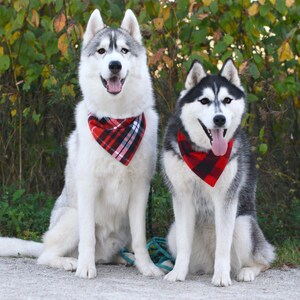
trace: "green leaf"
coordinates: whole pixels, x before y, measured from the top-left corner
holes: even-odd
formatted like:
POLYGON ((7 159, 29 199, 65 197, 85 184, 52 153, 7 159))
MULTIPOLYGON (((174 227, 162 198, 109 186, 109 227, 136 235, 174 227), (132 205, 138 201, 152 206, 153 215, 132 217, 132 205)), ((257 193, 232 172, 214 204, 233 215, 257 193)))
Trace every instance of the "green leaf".
POLYGON ((32 114, 32 118, 37 125, 39 124, 41 118, 41 114, 37 114, 35 110, 32 114))
POLYGON ((13 194, 13 201, 16 201, 17 200, 24 194, 25 190, 26 189, 20 189, 16 190, 13 194))
POLYGON ((276 10, 283 15, 286 15, 287 13, 287 8, 285 2, 285 0, 276 0, 276 10))
POLYGON ((258 69, 255 63, 250 63, 249 67, 249 71, 251 75, 254 79, 258 79, 260 74, 258 69))
POLYGON ((8 55, 2 55, 4 56, 0 56, 0 72, 2 72, 8 70, 10 66, 10 60, 8 55))
POLYGON ((247 98, 249 103, 255 102, 259 100, 259 99, 255 94, 249 93, 248 92, 247 98))
POLYGON ((259 9, 260 13, 261 16, 264 17, 265 17, 269 14, 271 7, 269 3, 268 3, 264 5, 261 5, 259 9))
POLYGON ((215 43, 214 49, 214 53, 223 53, 227 48, 227 44, 223 41, 218 42, 216 45, 215 43))
POLYGON ((218 1, 213 1, 211 5, 210 4, 210 9, 213 14, 216 14, 218 11, 218 1))
POLYGON ((64 4, 63 0, 56 0, 55 3, 55 10, 58 14, 60 12, 63 7, 63 2, 64 4))
POLYGON ((260 129, 259 134, 259 139, 262 141, 264 138, 265 130, 264 126, 260 129))
POLYGON ((222 56, 222 61, 226 61, 228 58, 232 58, 232 51, 229 51, 225 52, 222 56))
POLYGON ((123 13, 118 5, 113 3, 113 1, 112 1, 108 3, 110 4, 110 8, 111 12, 113 17, 114 15, 114 19, 117 20, 117 19, 121 19, 122 15, 123 15, 123 13))
POLYGON ((231 35, 225 34, 224 39, 223 37, 224 42, 228 45, 232 44, 234 41, 234 39, 231 35))
POLYGON ((243 53, 238 49, 237 49, 233 52, 235 52, 237 59, 236 59, 238 63, 242 64, 241 63, 243 62, 244 58, 243 53))
POLYGON ((193 30, 193 35, 192 33, 193 40, 197 42, 197 44, 205 43, 206 42, 207 32, 208 32, 207 28, 202 28, 198 30, 193 30))
POLYGON ((187 11, 189 6, 189 0, 178 0, 177 3, 178 1, 177 7, 179 11, 184 12, 182 11, 187 11))
POLYGON ((23 116, 26 118, 28 115, 30 111, 30 107, 26 107, 23 111, 23 116))
POLYGON ((18 12, 22 11, 20 10, 25 10, 29 4, 29 0, 17 0, 19 1, 14 1, 14 5, 13 3, 14 9, 18 12))
POLYGON ((22 11, 18 12, 16 19, 16 21, 19 26, 17 26, 17 28, 20 28, 18 27, 23 25, 25 17, 26 11, 27 10, 20 10, 22 11))
POLYGON ((263 143, 259 145, 259 153, 263 155, 268 151, 268 145, 264 143, 263 143))
POLYGON ((256 64, 258 64, 258 65, 262 63, 263 62, 263 58, 259 55, 257 54, 253 54, 253 58, 256 64))

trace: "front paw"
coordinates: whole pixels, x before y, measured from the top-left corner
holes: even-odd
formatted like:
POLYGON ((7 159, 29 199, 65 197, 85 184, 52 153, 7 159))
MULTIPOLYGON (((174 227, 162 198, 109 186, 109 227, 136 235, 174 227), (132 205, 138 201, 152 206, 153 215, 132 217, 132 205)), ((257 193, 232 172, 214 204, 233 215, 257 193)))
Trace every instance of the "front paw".
POLYGON ((95 263, 91 261, 84 261, 84 262, 79 260, 78 263, 76 274, 76 276, 82 278, 86 278, 91 279, 96 277, 97 273, 95 263))
POLYGON ((156 266, 151 262, 146 262, 138 263, 136 260, 135 264, 138 269, 142 275, 143 274, 145 276, 161 276, 165 274, 156 266))
POLYGON ((248 267, 248 268, 246 267, 244 268, 242 268, 239 272, 237 276, 237 280, 239 281, 243 281, 247 282, 252 281, 255 279, 255 273, 253 269, 253 268, 248 267))
POLYGON ((231 279, 230 276, 230 272, 228 271, 224 271, 224 270, 222 271, 215 271, 212 280, 212 284, 215 286, 222 287, 226 287, 232 285, 231 279))
POLYGON ((62 258, 64 259, 63 262, 63 268, 67 271, 75 271, 77 268, 78 260, 76 258, 72 258, 70 257, 68 258, 62 258))
POLYGON ((164 278, 164 280, 167 280, 172 282, 179 281, 184 281, 186 277, 187 273, 187 271, 181 268, 175 268, 167 274, 164 278))

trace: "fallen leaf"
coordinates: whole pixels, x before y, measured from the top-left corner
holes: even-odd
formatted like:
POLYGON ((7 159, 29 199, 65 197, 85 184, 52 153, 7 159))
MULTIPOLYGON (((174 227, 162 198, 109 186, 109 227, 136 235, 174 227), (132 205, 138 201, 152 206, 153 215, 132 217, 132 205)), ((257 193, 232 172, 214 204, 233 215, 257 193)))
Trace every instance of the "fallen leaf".
POLYGON ((40 18, 38 12, 36 10, 32 9, 31 13, 32 11, 32 14, 31 21, 34 26, 37 27, 38 27, 40 22, 40 18))
POLYGON ((64 84, 62 87, 62 95, 66 96, 70 96, 75 97, 74 85, 72 84, 64 84))
POLYGON ((216 30, 218 31, 214 32, 213 36, 213 40, 216 42, 218 42, 222 37, 222 32, 220 30, 216 30))
POLYGON ((249 61, 246 61, 242 63, 239 67, 239 74, 243 75, 247 70, 249 66, 249 61))
MULTIPOLYGON (((15 103, 17 99, 17 96, 19 96, 15 93, 16 94, 12 94, 9 98, 12 103, 15 103)), ((14 116, 16 114, 16 110, 14 109, 15 110, 11 111, 11 115, 14 116)))
POLYGON ((60 32, 66 25, 66 17, 64 13, 61 13, 60 15, 55 18, 54 23, 55 30, 56 32, 60 32))
POLYGON ((162 49, 159 49, 156 53, 149 57, 149 64, 152 65, 156 64, 159 60, 160 61, 165 50, 165 48, 160 48, 162 49))
POLYGON ((162 30, 164 23, 164 19, 162 18, 157 18, 153 19, 153 24, 154 22, 155 29, 159 31, 162 30))
POLYGON ((19 31, 15 31, 13 35, 9 37, 9 41, 11 45, 21 36, 21 33, 19 31))
POLYGON ((169 57, 167 55, 163 55, 163 60, 166 64, 169 69, 173 67, 173 60, 169 57))
POLYGON ((203 4, 208 7, 209 6, 211 5, 212 1, 213 0, 202 0, 203 4))
POLYGON ((291 49, 288 41, 286 39, 286 42, 285 40, 277 51, 279 62, 287 61, 293 59, 294 57, 293 53, 291 49))
POLYGON ((259 4, 256 2, 254 3, 249 7, 248 11, 248 15, 250 16, 254 16, 258 13, 259 9, 259 4))
POLYGON ((198 14, 197 18, 200 20, 203 20, 209 16, 209 14, 207 13, 200 13, 202 14, 198 14))
POLYGON ((171 8, 170 6, 162 7, 162 5, 160 11, 159 16, 163 18, 164 21, 168 20, 170 16, 171 8))
POLYGON ((15 110, 17 109, 13 109, 12 111, 11 109, 11 115, 12 117, 16 116, 17 111, 15 110))
POLYGON ((285 2, 287 7, 289 8, 294 5, 295 1, 296 0, 286 0, 285 2))
POLYGON ((58 49, 61 51, 62 55, 65 55, 67 51, 69 43, 68 38, 66 33, 65 33, 61 35, 58 40, 58 49))

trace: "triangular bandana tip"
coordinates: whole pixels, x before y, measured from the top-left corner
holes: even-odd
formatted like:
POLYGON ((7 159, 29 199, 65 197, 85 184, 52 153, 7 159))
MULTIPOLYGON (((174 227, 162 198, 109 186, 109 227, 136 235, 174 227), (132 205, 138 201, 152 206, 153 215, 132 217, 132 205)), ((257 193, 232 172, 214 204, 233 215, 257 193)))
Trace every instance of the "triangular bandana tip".
POLYGON ((136 152, 142 140, 146 127, 146 122, 144 114, 134 117, 123 119, 114 119, 106 117, 99 119, 90 113, 88 117, 88 121, 90 130, 93 136, 99 145, 117 160, 126 166, 129 164, 136 152))
POLYGON ((180 131, 178 131, 177 139, 180 151, 183 159, 190 169, 199 177, 208 184, 213 187, 214 187, 219 178, 223 172, 229 160, 233 145, 235 139, 231 139, 228 144, 227 152, 222 156, 215 156, 212 151, 206 152, 194 151, 192 147, 191 143, 184 134, 180 131))

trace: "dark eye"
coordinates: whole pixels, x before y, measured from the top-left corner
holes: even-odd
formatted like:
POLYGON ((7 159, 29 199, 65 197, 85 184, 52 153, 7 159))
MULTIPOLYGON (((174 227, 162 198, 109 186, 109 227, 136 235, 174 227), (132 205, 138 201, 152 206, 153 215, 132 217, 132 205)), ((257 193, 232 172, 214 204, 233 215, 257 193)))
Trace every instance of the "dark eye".
POLYGON ((208 104, 210 102, 208 98, 204 98, 198 101, 200 102, 200 103, 204 105, 208 104))
POLYGON ((123 54, 126 54, 130 51, 128 49, 124 48, 122 48, 121 51, 123 54))
POLYGON ((223 103, 226 104, 230 104, 232 100, 232 99, 228 97, 226 97, 225 99, 224 97, 223 103))
POLYGON ((107 51, 103 48, 101 48, 97 50, 98 53, 102 55, 103 54, 107 51))

